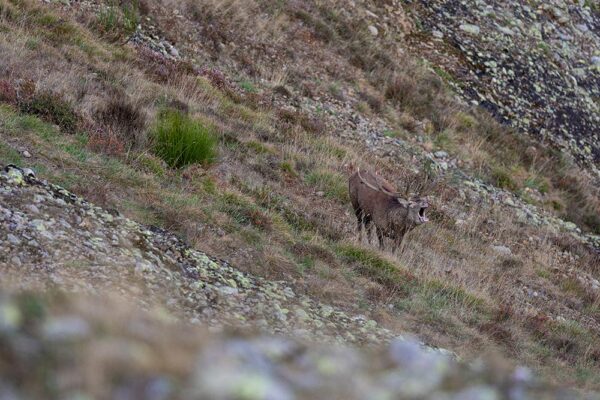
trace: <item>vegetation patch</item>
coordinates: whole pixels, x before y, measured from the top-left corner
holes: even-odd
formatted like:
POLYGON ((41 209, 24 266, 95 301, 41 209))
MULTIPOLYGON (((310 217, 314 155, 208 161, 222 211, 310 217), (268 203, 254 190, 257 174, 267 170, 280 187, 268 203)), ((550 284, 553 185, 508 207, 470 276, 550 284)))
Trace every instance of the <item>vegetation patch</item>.
POLYGON ((216 128, 210 123, 198 119, 194 119, 178 111, 172 110, 165 110, 160 113, 157 123, 152 132, 152 136, 154 152, 170 166, 174 168, 180 168, 187 165, 195 163, 206 165, 213 163, 217 157, 217 153, 218 137, 216 128))
POLYGON ((368 277, 390 289, 402 289, 407 290, 409 284, 415 280, 413 276, 405 271, 400 270, 395 264, 379 256, 377 252, 348 244, 343 244, 335 247, 335 251, 343 260, 354 265, 357 272, 360 274, 368 277))
POLYGON ((106 131, 120 138, 131 147, 142 148, 146 143, 146 115, 140 106, 127 99, 126 95, 123 94, 112 97, 98 112, 96 117, 106 131))
POLYGON ((328 197, 345 203, 349 200, 348 193, 347 180, 341 174, 320 170, 309 173, 306 177, 307 184, 308 183, 324 193, 328 197))
POLYGON ((75 133, 78 127, 79 119, 74 110, 73 105, 69 102, 61 98, 59 95, 48 92, 41 92, 34 95, 30 98, 20 101, 19 106, 22 112, 39 116, 44 119, 57 125, 64 131, 68 133, 75 133))

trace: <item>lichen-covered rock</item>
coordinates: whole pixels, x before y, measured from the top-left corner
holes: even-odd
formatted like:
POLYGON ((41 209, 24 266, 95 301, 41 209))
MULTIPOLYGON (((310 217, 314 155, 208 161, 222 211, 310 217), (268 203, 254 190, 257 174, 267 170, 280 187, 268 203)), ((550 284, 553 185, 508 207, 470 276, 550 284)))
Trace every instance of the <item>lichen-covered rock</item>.
MULTIPOLYGON (((391 343, 374 348, 353 348, 341 344, 333 345, 257 333, 224 332, 217 334, 203 329, 166 320, 159 311, 143 312, 119 301, 62 294, 58 296, 9 293, 0 288, 0 397, 8 399, 32 398, 57 399, 205 399, 246 399, 259 400, 318 399, 577 399, 578 395, 539 381, 526 367, 512 368, 478 361, 467 365, 446 354, 431 351, 411 339, 394 339, 391 343)), ((598 398, 589 393, 588 399, 598 398)))
MULTIPOLYGON (((391 340, 396 334, 364 318, 354 318, 333 307, 321 304, 306 296, 298 295, 284 282, 274 282, 242 273, 229 264, 189 247, 173 234, 156 227, 146 227, 115 213, 110 213, 80 198, 58 186, 39 181, 34 176, 15 166, 8 166, 0 176, 0 247, 0 278, 22 288, 53 288, 58 282, 63 289, 89 293, 116 292, 146 306, 161 305, 189 321, 219 329, 229 325, 253 327, 271 333, 282 333, 324 340, 375 344, 391 340), (352 335, 339 335, 350 331, 352 335)), ((85 328, 72 321, 67 321, 64 333, 48 326, 48 333, 51 337, 76 335, 85 328)))
POLYGON ((453 60, 448 65, 461 65, 454 72, 457 82, 450 82, 465 98, 484 107, 501 120, 537 137, 549 140, 574 154, 599 176, 600 148, 598 100, 600 93, 600 73, 597 56, 600 51, 600 15, 590 2, 566 2, 562 0, 520 2, 492 0, 473 1, 467 0, 420 0, 413 7, 425 31, 429 31, 436 40, 442 38, 448 47, 436 46, 434 57, 438 59, 440 50, 453 60))

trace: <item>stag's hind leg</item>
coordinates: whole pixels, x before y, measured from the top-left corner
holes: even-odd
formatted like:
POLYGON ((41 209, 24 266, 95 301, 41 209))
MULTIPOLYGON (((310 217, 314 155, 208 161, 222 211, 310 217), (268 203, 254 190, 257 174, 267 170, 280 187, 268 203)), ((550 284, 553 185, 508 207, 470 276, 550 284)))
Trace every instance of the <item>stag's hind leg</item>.
POLYGON ((359 243, 362 243, 362 228, 364 216, 364 211, 360 208, 355 208, 355 213, 357 220, 357 227, 358 237, 359 243))

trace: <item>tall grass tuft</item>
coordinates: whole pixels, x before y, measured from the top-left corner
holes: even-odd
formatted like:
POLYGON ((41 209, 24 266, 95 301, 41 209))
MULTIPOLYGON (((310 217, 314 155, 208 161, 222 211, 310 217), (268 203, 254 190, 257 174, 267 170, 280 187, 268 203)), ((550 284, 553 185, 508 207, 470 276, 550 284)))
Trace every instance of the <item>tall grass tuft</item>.
POLYGON ((189 164, 198 163, 206 165, 212 163, 216 159, 218 139, 216 129, 212 124, 202 121, 193 119, 179 111, 173 110, 166 110, 161 112, 155 127, 152 132, 154 152, 160 157, 170 166, 174 168, 180 168, 189 164))

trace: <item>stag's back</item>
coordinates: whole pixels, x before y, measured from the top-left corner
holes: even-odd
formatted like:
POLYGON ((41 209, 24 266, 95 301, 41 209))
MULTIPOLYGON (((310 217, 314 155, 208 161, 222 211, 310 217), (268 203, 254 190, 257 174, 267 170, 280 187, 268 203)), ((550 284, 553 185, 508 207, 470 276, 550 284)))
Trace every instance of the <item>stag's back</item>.
MULTIPOLYGON (((349 196, 352 204, 355 210, 362 209, 365 213, 373 216, 373 218, 382 222, 388 209, 394 204, 394 199, 386 194, 374 190, 363 184, 357 171, 349 177, 349 196)), ((377 176, 369 171, 361 171, 361 176, 371 184, 377 186, 377 181, 384 188, 389 191, 395 190, 391 184, 382 178, 377 176)))

